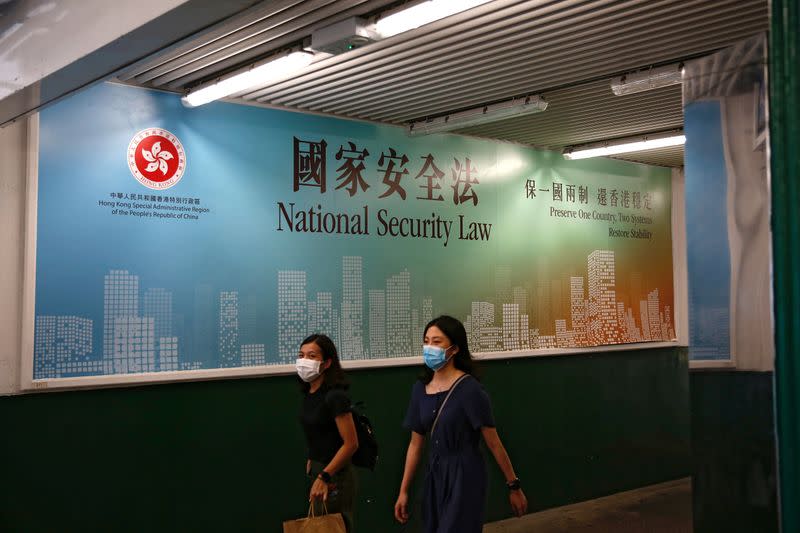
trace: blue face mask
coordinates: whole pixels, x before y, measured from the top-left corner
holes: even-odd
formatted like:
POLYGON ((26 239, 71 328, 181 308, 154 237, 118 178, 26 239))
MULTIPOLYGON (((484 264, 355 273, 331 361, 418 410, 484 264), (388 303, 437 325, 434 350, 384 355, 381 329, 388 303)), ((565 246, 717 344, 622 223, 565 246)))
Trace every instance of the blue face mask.
POLYGON ((449 348, 443 348, 438 346, 428 345, 423 345, 423 358, 425 363, 431 370, 436 371, 445 366, 448 360, 446 356, 446 352, 449 348))

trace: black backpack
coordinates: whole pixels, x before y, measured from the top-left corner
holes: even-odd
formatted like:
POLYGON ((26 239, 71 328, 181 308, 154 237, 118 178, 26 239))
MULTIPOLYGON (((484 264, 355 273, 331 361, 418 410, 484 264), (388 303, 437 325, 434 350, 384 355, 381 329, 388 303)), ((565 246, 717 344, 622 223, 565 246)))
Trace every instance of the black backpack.
POLYGON ((373 470, 378 460, 378 444, 375 435, 373 425, 367 417, 359 410, 363 406, 363 402, 358 402, 351 406, 354 421, 359 445, 351 460, 353 465, 373 470))

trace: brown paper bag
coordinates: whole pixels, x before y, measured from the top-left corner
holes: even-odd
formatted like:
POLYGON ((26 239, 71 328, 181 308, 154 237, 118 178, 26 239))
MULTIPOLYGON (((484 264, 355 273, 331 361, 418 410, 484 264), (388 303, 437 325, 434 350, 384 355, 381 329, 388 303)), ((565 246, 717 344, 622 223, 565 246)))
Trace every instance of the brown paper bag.
POLYGON ((325 514, 314 516, 314 507, 312 502, 309 508, 308 516, 305 518, 283 521, 283 533, 346 533, 345 524, 341 513, 328 514, 325 507, 325 514))

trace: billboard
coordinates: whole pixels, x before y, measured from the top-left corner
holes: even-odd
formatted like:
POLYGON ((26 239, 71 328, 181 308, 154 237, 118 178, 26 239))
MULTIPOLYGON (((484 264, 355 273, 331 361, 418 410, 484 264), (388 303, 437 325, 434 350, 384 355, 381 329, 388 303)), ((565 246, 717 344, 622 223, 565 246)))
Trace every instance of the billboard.
POLYGON ((424 323, 441 313, 452 314, 465 322, 473 353, 534 354, 538 351, 674 339, 670 170, 606 159, 567 161, 559 154, 511 144, 454 135, 409 138, 399 127, 220 102, 194 109, 183 108, 178 95, 103 83, 44 110, 40 118, 34 345, 31 372, 34 380, 236 369, 264 369, 294 362, 300 340, 313 331, 331 335, 345 360, 388 362, 419 355, 424 323))

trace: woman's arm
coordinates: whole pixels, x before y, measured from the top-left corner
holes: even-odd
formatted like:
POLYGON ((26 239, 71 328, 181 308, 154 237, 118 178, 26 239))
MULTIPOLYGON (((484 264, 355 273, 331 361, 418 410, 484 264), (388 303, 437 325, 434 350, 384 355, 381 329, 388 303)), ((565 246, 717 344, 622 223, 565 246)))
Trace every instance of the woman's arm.
POLYGON ((335 421, 340 435, 344 442, 328 465, 323 469, 331 475, 333 475, 349 462, 359 445, 353 416, 351 412, 347 412, 335 417, 335 421))
POLYGON ((517 478, 509 457, 498 435, 496 428, 492 427, 482 427, 481 432, 488 448, 494 457, 507 482, 509 482, 517 478))
POLYGON ((403 524, 407 522, 409 517, 408 508, 408 493, 418 465, 420 461, 425 439, 424 436, 412 430, 410 440, 407 451, 403 476, 401 483, 399 495, 395 505, 395 517, 397 521, 403 524))
MULTIPOLYGON (((333 475, 349 462, 352 456, 358 448, 358 440, 353 417, 351 412, 346 412, 335 417, 337 428, 342 439, 343 443, 331 461, 322 469, 330 475, 333 475)), ((328 484, 318 477, 312 485, 310 496, 310 500, 321 498, 326 502, 328 491, 328 484)))
MULTIPOLYGON (((518 478, 514 470, 509 457, 503 445, 497 432, 496 428, 483 426, 481 430, 484 440, 495 459, 505 478, 507 483, 512 482, 518 478)), ((522 516, 527 510, 527 500, 524 493, 520 488, 515 490, 509 490, 509 496, 512 508, 516 516, 522 516)))

